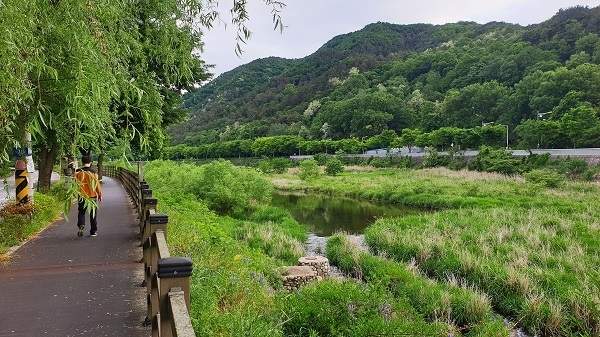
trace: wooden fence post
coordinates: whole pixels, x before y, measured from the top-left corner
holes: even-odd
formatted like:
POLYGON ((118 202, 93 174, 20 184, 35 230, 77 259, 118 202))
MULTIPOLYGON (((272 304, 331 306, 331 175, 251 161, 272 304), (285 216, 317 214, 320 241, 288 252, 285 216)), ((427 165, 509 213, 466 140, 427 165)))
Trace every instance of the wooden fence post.
POLYGON ((182 291, 184 294, 186 308, 189 313, 190 301, 189 295, 190 291, 190 283, 189 279, 192 274, 192 262, 190 258, 184 257, 169 257, 158 260, 157 273, 160 280, 159 298, 160 306, 160 325, 161 337, 172 337, 174 326, 172 310, 170 303, 169 293, 173 291, 177 292, 182 291))

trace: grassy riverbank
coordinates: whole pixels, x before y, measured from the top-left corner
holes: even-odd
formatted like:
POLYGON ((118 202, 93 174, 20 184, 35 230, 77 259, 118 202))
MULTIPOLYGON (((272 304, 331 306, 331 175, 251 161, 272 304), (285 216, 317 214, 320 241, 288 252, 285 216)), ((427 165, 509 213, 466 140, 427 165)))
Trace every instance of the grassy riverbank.
MULTIPOLYGON (((452 171, 444 169, 422 170, 387 170, 346 172, 339 176, 321 176, 304 182, 292 174, 273 176, 277 188, 318 192, 421 207, 436 210, 423 215, 378 221, 365 232, 366 243, 377 257, 359 254, 351 261, 336 256, 334 245, 328 249, 329 257, 340 261, 346 271, 358 270, 368 276, 375 259, 387 258, 376 263, 383 264, 393 261, 406 268, 415 269, 441 284, 458 284, 475 290, 488 298, 493 309, 530 331, 549 336, 597 336, 600 332, 600 224, 597 220, 600 212, 600 187, 594 183, 563 181, 556 189, 518 177, 467 171, 452 171)), ((392 281, 400 278, 387 272, 390 268, 377 268, 376 278, 386 274, 392 281)))
MULTIPOLYGON (((195 264, 192 278, 191 315, 196 333, 200 336, 389 336, 397 335, 416 336, 509 336, 509 330, 499 318, 493 314, 489 300, 474 290, 432 282, 418 273, 407 273, 405 279, 419 286, 419 291, 431 298, 447 290, 458 303, 454 315, 446 315, 448 308, 438 308, 435 303, 417 305, 411 298, 414 293, 404 293, 390 287, 386 274, 361 282, 351 279, 329 279, 306 286, 293 293, 283 289, 280 275, 283 266, 296 265, 299 257, 303 255, 303 243, 306 239, 306 228, 296 223, 287 211, 268 206, 260 202, 262 193, 258 193, 238 205, 237 198, 248 192, 248 186, 261 186, 262 191, 269 191, 272 186, 270 179, 253 169, 236 168, 221 161, 200 166, 153 161, 144 167, 145 177, 159 201, 159 212, 169 214, 168 242, 174 255, 190 256, 195 264), (219 181, 209 191, 205 189, 207 178, 217 173, 219 181), (461 303, 469 303, 466 313, 476 313, 458 321, 461 303), (217 199, 231 206, 229 212, 222 213, 224 208, 214 204, 217 199), (210 195, 210 203, 197 197, 201 195, 210 195)), ((392 261, 385 261, 393 265, 399 265, 392 261)))

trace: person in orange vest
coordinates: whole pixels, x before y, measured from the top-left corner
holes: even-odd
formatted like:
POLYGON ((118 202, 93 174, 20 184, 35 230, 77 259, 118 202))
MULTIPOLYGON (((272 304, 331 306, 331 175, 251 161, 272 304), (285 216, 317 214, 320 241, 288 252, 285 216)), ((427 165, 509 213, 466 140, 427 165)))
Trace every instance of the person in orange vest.
POLYGON ((78 230, 78 236, 82 238, 85 225, 85 217, 86 213, 90 213, 90 236, 93 237, 97 236, 97 221, 98 203, 102 201, 102 194, 100 184, 96 170, 91 167, 92 163, 92 159, 88 154, 81 157, 83 167, 76 170, 75 177, 79 182, 78 212, 77 222, 78 230))

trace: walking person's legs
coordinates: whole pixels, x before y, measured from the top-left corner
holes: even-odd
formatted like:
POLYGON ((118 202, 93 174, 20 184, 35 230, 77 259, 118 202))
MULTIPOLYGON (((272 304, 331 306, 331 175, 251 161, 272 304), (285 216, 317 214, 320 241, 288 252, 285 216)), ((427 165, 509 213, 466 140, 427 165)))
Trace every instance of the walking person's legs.
MULTIPOLYGON (((91 210, 90 211, 90 226, 91 224, 90 232, 90 236, 96 236, 97 228, 97 218, 98 208, 91 210)), ((95 200, 96 200, 96 198, 92 198, 95 200)))
POLYGON ((81 237, 83 236, 83 230, 85 226, 85 217, 86 213, 84 205, 84 199, 80 198, 78 198, 78 214, 77 216, 78 236, 81 237))

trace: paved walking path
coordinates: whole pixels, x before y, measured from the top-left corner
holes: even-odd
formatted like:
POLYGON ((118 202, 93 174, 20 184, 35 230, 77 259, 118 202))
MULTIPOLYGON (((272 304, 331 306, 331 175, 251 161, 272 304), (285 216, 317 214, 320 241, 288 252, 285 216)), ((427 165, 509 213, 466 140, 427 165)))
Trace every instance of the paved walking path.
POLYGON ((139 263, 142 253, 139 243, 139 227, 133 207, 125 191, 118 181, 104 176, 102 184, 103 196, 98 215, 98 237, 89 237, 89 217, 87 220, 84 237, 77 237, 76 217, 77 207, 72 207, 68 223, 64 218, 58 221, 12 253, 8 263, 0 266, 0 336, 55 336, 59 337, 82 336, 118 336, 147 337, 151 335, 151 328, 141 326, 146 314, 145 288, 140 286, 143 279, 143 263, 139 263))

